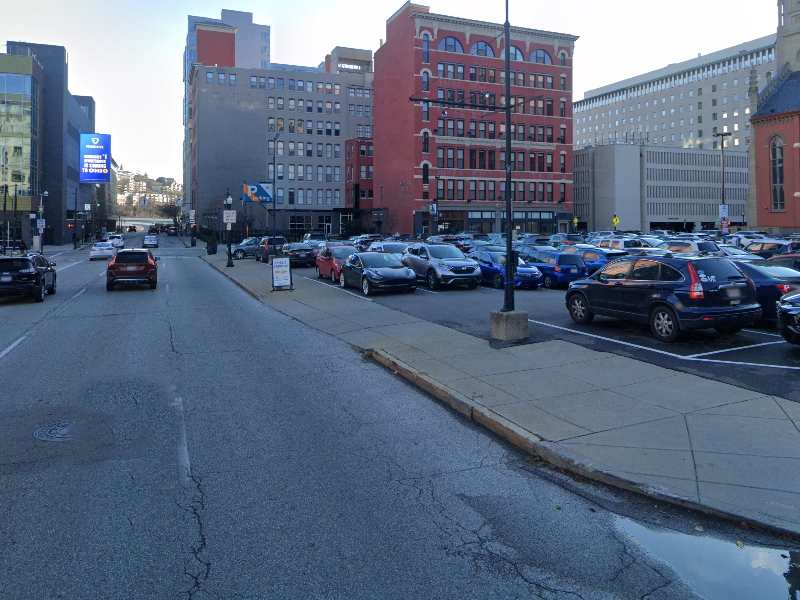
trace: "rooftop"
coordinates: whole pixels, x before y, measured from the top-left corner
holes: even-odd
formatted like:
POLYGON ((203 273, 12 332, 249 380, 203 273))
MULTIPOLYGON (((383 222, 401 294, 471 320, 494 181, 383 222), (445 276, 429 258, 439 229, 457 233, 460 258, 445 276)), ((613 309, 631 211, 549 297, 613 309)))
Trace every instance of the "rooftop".
POLYGON ((763 100, 760 104, 757 113, 751 118, 756 119, 770 116, 774 114, 778 114, 790 112, 800 111, 800 72, 792 72, 781 82, 777 86, 774 91, 763 100))

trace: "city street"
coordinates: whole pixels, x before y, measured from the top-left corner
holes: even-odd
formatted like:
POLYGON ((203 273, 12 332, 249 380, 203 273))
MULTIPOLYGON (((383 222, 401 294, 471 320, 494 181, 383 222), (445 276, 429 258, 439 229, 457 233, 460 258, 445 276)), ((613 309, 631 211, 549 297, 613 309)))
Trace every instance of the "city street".
MULTIPOLYGON (((782 571, 795 546, 766 534, 568 476, 545 466, 455 413, 343 343, 267 308, 198 259, 202 248, 187 248, 179 238, 161 235, 158 289, 130 285, 104 290, 104 261, 88 262, 88 249, 58 255, 59 292, 37 305, 26 299, 0 299, 0 378, 3 382, 1 437, 0 598, 489 598, 786 598, 787 586, 796 585, 797 570, 782 571), (727 570, 725 581, 702 574, 727 570)), ((421 305, 448 296, 418 292, 405 303, 421 305)), ((480 289, 469 298, 500 298, 493 290, 480 289)), ((128 248, 140 245, 142 234, 126 235, 128 248)), ((525 292, 533 298, 560 296, 560 292, 525 292)), ((377 296, 375 302, 396 302, 401 297, 377 296)))

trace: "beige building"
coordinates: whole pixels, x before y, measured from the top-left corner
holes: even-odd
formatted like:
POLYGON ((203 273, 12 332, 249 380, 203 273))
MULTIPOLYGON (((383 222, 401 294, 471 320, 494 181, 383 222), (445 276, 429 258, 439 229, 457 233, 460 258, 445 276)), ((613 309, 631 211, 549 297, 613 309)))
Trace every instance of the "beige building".
POLYGON ((776 34, 772 34, 707 55, 675 64, 622 81, 586 92, 583 99, 573 103, 575 148, 581 148, 612 143, 633 142, 684 148, 713 149, 719 146, 713 133, 730 132, 725 145, 733 150, 747 150, 751 140, 750 122, 751 106, 749 96, 750 70, 755 67, 758 90, 764 89, 782 65, 775 57, 776 34))

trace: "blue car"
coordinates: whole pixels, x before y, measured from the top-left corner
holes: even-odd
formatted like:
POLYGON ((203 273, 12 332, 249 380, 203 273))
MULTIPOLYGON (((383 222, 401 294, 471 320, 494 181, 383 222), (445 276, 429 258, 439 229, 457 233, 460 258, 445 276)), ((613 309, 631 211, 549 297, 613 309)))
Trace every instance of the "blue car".
POLYGON ((575 253, 582 258, 588 270, 589 275, 593 274, 605 265, 628 255, 627 252, 617 250, 602 248, 594 248, 590 249, 584 249, 575 253))
POLYGON ((554 251, 545 251, 529 254, 525 259, 527 264, 535 267, 542 273, 544 287, 553 288, 559 285, 564 285, 588 276, 589 271, 581 256, 575 253, 565 253, 554 251))
MULTIPOLYGON (((505 266, 507 259, 506 253, 498 251, 477 250, 468 256, 477 261, 481 270, 481 279, 483 283, 489 283, 496 289, 502 289, 505 284, 505 266)), ((538 288, 542 280, 542 274, 537 268, 527 264, 520 259, 516 269, 515 282, 515 287, 538 288)))

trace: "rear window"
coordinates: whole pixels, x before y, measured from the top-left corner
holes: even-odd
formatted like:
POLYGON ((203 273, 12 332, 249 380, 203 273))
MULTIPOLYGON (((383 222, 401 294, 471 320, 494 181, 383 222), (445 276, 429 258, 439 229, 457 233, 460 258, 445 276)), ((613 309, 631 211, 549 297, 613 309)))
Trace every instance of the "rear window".
POLYGON ((716 252, 720 250, 717 245, 711 242, 697 242, 698 250, 708 252, 716 252))
POLYGON ((701 281, 706 282, 726 282, 731 278, 739 279, 743 276, 742 272, 735 266, 733 262, 727 259, 706 259, 708 260, 691 261, 701 281))
POLYGON ((583 260, 580 256, 572 254, 565 254, 559 256, 558 263, 561 265, 574 265, 582 267, 586 265, 583 260))
POLYGON ((754 269, 772 278, 781 279, 793 279, 800 278, 800 271, 789 268, 785 266, 773 265, 751 264, 754 269))
POLYGON ((331 250, 335 259, 345 259, 355 253, 355 248, 350 246, 345 247, 335 247, 331 250))
POLYGON ((575 234, 576 235, 570 234, 566 236, 567 240, 575 242, 583 242, 583 237, 579 235, 575 234))
POLYGON ((308 244, 302 243, 291 243, 293 244, 288 244, 288 249, 293 250, 311 250, 311 248, 308 244))
POLYGON ((148 262, 148 254, 144 252, 128 252, 124 253, 118 253, 116 261, 118 263, 144 263, 148 262))
POLYGON ((4 271, 15 270, 28 269, 32 268, 32 264, 29 260, 23 259, 14 259, 10 260, 6 259, 7 260, 0 260, 0 272, 4 271))
POLYGON ((384 251, 395 253, 402 253, 406 249, 407 245, 398 243, 384 243, 383 245, 384 251))

